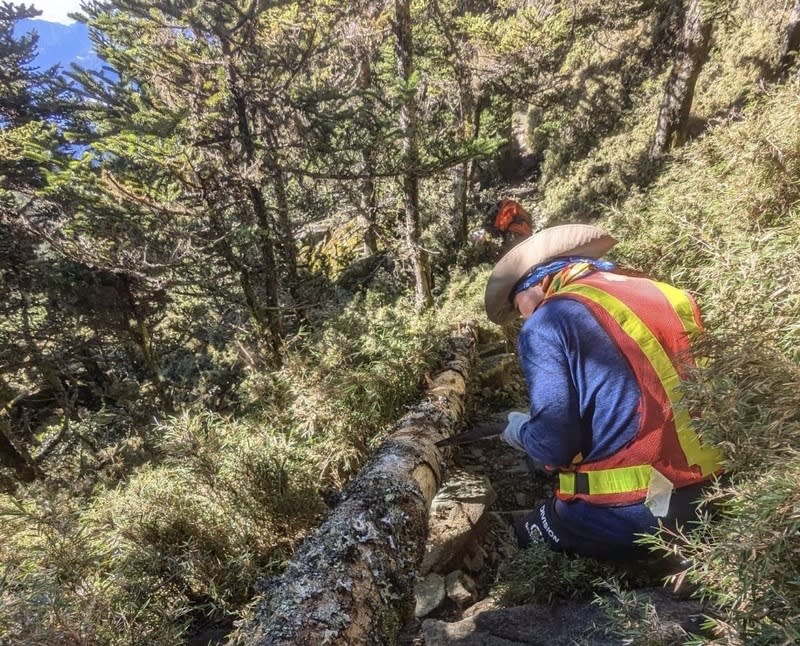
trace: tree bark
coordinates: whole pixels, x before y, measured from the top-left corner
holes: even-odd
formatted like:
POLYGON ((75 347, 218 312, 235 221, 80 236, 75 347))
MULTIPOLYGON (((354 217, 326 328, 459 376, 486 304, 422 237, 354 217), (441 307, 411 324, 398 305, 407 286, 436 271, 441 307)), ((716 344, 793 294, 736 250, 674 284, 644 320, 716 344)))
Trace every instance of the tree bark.
POLYGON ((121 273, 115 274, 114 288, 117 294, 117 302, 119 306, 119 317, 120 325, 127 333, 130 339, 138 350, 139 357, 143 363, 146 374, 152 379, 162 398, 166 402, 168 397, 165 390, 150 331, 146 318, 134 295, 134 289, 128 276, 121 273), (132 320, 136 322, 134 326, 131 322, 132 320))
POLYGON ((402 418, 359 475, 344 489, 342 501, 322 526, 302 545, 280 578, 269 582, 250 625, 243 628, 235 643, 252 645, 382 645, 395 643, 399 630, 413 609, 413 577, 424 553, 428 507, 440 484, 443 455, 435 443, 457 431, 464 415, 466 387, 475 347, 476 327, 472 322, 457 329, 452 338, 452 354, 442 370, 430 382, 426 400, 402 418))
POLYGON ((777 77, 784 78, 794 64, 796 60, 797 53, 800 48, 800 0, 795 3, 789 18, 789 22, 785 31, 777 69, 777 77))
POLYGON ((656 129, 650 151, 650 157, 654 160, 662 159, 670 148, 682 145, 687 139, 689 117, 697 79, 707 58, 710 47, 713 22, 704 12, 702 5, 703 0, 688 0, 684 15, 684 20, 680 46, 666 86, 659 113, 656 129))
MULTIPOLYGON (((282 318, 278 317, 279 313, 277 306, 270 308, 258 294, 257 286, 259 279, 255 272, 250 269, 242 258, 234 250, 227 237, 229 232, 221 218, 214 210, 216 205, 209 201, 207 211, 211 228, 217 238, 215 244, 217 251, 238 278, 247 306, 260 338, 267 344, 270 364, 275 367, 280 367, 282 362, 281 350, 283 343, 283 337, 282 318)), ((262 253, 269 253, 270 247, 266 245, 267 241, 262 241, 260 248, 262 253)))
POLYGON ((268 126, 264 125, 269 152, 263 160, 268 166, 268 171, 274 191, 277 209, 277 221, 279 237, 279 247, 287 278, 288 287, 295 301, 299 300, 296 289, 298 283, 297 266, 297 247, 291 221, 287 181, 287 177, 280 165, 278 154, 281 145, 275 138, 275 134, 268 126))

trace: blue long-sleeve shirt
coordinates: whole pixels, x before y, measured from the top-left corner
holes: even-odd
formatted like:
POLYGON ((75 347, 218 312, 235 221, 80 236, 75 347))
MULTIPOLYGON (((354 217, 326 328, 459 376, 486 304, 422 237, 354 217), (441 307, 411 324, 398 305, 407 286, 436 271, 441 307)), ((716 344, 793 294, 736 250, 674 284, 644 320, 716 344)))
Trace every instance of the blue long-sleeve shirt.
MULTIPOLYGON (((639 420, 640 387, 629 364, 614 342, 584 305, 572 299, 558 298, 545 301, 524 323, 518 339, 520 361, 528 386, 532 418, 521 428, 520 437, 527 453, 537 462, 557 469, 579 461, 595 461, 612 455, 637 435, 639 420)), ((658 522, 643 504, 614 507, 600 507, 578 500, 566 503, 560 500, 555 504, 559 516, 580 530, 603 540, 628 544, 634 540, 635 534, 650 531, 658 522)))
POLYGON ((545 302, 530 316, 523 326, 518 339, 520 361, 528 386, 531 409, 531 419, 522 430, 521 436, 526 450, 534 460, 555 467, 570 465, 579 454, 585 461, 593 461, 610 456, 635 437, 638 429, 640 388, 632 370, 615 344, 584 305, 571 299, 553 299, 545 302))

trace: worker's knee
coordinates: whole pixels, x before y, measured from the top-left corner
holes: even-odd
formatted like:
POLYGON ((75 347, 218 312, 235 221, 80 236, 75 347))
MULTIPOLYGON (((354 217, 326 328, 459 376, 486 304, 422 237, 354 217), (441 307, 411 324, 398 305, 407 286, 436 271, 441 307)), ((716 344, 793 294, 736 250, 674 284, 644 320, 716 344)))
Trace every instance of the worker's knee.
POLYGON ((514 522, 514 529, 518 544, 522 549, 534 543, 547 543, 553 550, 562 551, 562 539, 554 525, 551 500, 539 506, 534 512, 514 522))
POLYGON ((524 548, 535 543, 545 543, 554 551, 609 561, 632 561, 648 554, 647 548, 636 544, 633 535, 616 540, 604 536, 596 528, 589 525, 581 525, 569 522, 558 514, 556 500, 551 498, 530 514, 514 522, 515 533, 519 547, 524 548))

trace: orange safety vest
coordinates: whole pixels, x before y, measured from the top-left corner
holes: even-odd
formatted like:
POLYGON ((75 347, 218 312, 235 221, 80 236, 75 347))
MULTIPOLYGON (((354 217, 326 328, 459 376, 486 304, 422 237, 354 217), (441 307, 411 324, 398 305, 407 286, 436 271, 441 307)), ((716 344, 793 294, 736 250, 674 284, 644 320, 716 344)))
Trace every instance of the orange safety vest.
POLYGON ((567 298, 579 301, 587 307, 624 355, 640 385, 639 428, 633 440, 612 456, 592 462, 582 462, 579 455, 574 465, 560 473, 557 497, 563 500, 582 499, 598 505, 636 504, 645 500, 654 470, 669 480, 676 489, 701 482, 722 471, 720 451, 702 443, 693 427, 690 412, 682 401, 683 366, 692 364, 690 352, 691 338, 703 329, 699 311, 690 294, 664 283, 607 272, 596 272, 568 284, 546 298, 567 298))

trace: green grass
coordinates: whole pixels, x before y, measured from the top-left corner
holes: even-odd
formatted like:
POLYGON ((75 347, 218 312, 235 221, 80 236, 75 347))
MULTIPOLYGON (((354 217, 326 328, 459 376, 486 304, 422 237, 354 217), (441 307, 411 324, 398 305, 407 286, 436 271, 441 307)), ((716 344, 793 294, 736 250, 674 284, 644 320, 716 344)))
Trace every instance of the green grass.
MULTIPOLYGON (((448 305, 446 313, 417 317, 409 300, 370 292, 323 313, 325 324, 301 337, 288 349, 284 369, 271 373, 252 371, 236 390, 247 406, 235 416, 211 412, 199 402, 147 428, 144 439, 130 438, 106 450, 95 484, 81 496, 50 482, 37 483, 0 499, 0 554, 2 563, 0 637, 12 643, 41 644, 63 643, 78 634, 83 643, 171 644, 208 623, 229 622, 254 598, 258 579, 280 570, 297 543, 323 517, 323 490, 340 487, 363 463, 391 425, 418 396, 425 384, 424 373, 438 364, 459 305, 448 305)), ((64 471, 63 481, 82 472, 76 463, 64 471)))
POLYGON ((512 559, 502 565, 498 573, 498 581, 492 591, 492 596, 500 603, 507 606, 520 605, 526 603, 541 603, 550 604, 561 600, 574 598, 589 599, 600 587, 604 579, 610 578, 619 572, 611 565, 586 558, 578 558, 552 551, 545 543, 534 543, 527 548, 517 552, 512 559))
MULTIPOLYGON (((773 27, 764 26, 749 3, 739 3, 737 19, 722 23, 712 58, 698 84, 696 108, 711 128, 673 155, 673 159, 644 183, 636 182, 626 170, 635 159, 630 152, 646 142, 646 102, 629 115, 630 131, 609 136, 584 158, 564 167, 540 199, 555 219, 595 213, 603 214, 602 222, 621 242, 611 253, 619 262, 691 290, 703 310, 708 336, 698 347, 702 368, 690 390, 692 405, 703 413, 698 428, 705 440, 721 446, 731 478, 712 495, 724 502, 722 515, 704 523, 700 531, 682 538, 682 554, 694 562, 690 577, 715 613, 716 643, 777 644, 800 640, 800 588, 796 550, 799 502, 796 488, 800 435, 800 287, 795 276, 800 263, 800 89, 796 75, 786 86, 758 86, 756 82, 779 38, 773 27), (572 208, 586 201, 582 211, 572 208)), ((647 616, 618 617, 625 634, 646 634, 647 616)), ((525 593, 513 600, 535 599, 550 583, 538 581, 525 593)), ((500 585, 513 590, 520 583, 502 579, 500 585)), ((568 563, 560 565, 568 573, 574 566, 568 563)), ((658 539, 655 548, 667 548, 658 539)), ((620 593, 628 594, 625 581, 620 593)))

